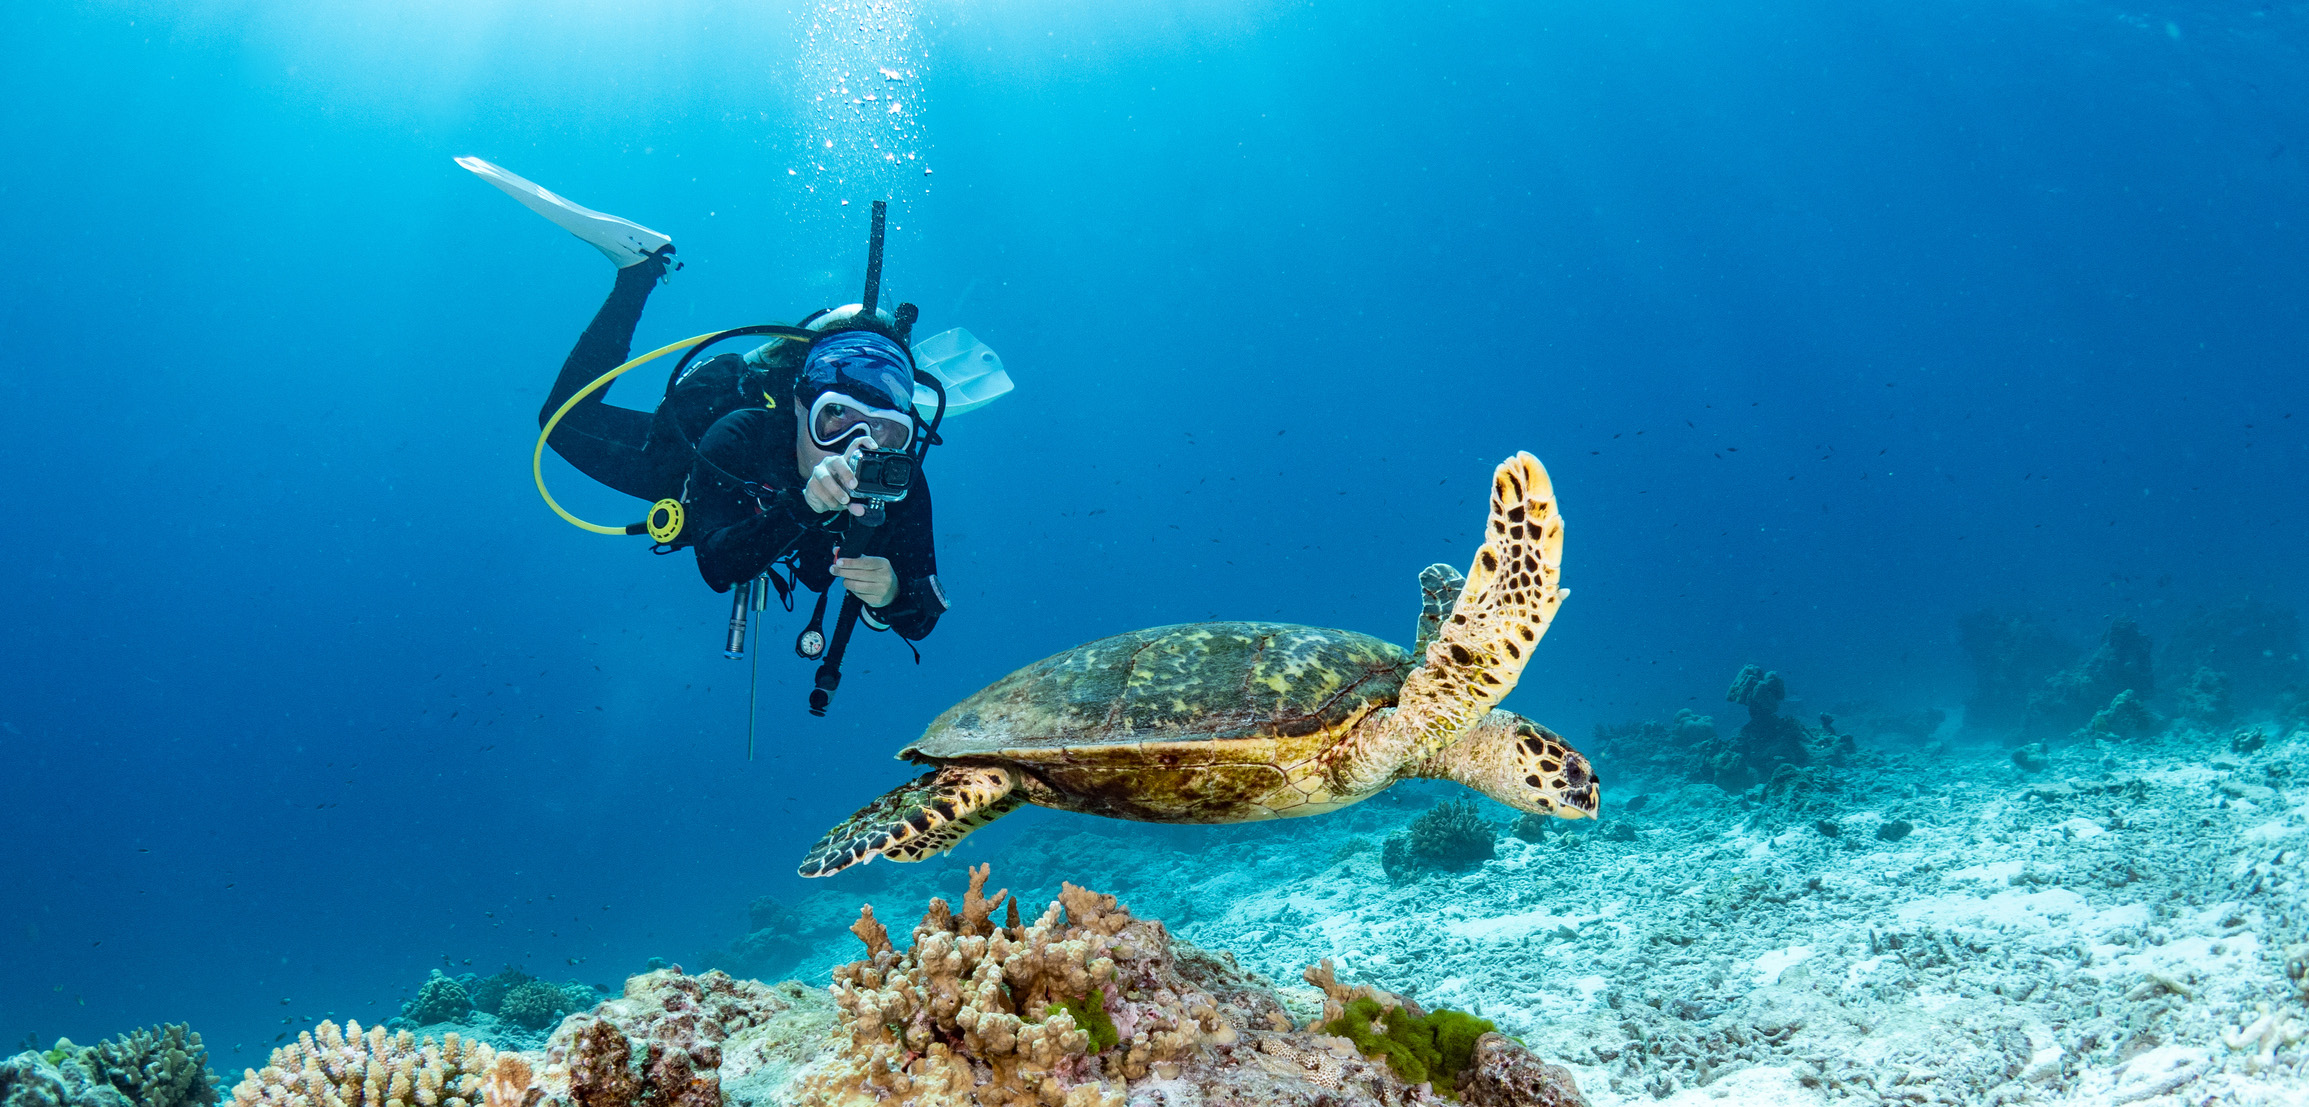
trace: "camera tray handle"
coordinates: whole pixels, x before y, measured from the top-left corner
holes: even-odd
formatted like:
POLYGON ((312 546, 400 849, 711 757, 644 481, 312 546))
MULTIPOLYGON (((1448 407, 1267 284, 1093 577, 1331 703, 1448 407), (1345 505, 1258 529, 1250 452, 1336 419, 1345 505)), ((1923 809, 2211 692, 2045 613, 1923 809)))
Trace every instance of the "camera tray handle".
MULTIPOLYGON (((814 686, 809 695, 809 713, 822 718, 841 680, 840 667, 849 642, 864 606, 863 601, 845 587, 845 596, 837 618, 835 627, 813 681, 814 686)), ((873 547, 881 534, 877 524, 867 524, 866 520, 880 514, 881 504, 869 501, 867 515, 854 517, 843 531, 844 552, 848 552, 847 542, 856 524, 869 527, 859 539, 859 550, 848 555, 856 557, 871 556, 873 547)))

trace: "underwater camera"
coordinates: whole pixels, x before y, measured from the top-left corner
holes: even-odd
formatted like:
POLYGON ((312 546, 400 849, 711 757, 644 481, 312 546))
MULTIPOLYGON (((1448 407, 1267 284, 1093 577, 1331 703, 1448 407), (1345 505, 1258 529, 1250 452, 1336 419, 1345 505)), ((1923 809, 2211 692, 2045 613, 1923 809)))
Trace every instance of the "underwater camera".
POLYGON ((852 466, 858 484, 850 491, 853 497, 867 501, 865 514, 858 519, 861 524, 870 526, 879 525, 884 519, 884 505, 904 499, 916 478, 917 460, 906 450, 869 449, 861 451, 852 466))

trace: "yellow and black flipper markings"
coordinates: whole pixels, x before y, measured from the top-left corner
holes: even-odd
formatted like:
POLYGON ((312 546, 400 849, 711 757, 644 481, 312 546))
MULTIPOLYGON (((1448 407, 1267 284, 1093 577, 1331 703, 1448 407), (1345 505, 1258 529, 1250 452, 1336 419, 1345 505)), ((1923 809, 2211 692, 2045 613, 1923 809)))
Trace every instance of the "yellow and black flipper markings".
POLYGON ((1476 554, 1456 600, 1424 650, 1423 665, 1406 679, 1398 701, 1396 725, 1413 727, 1419 737, 1407 760, 1421 759, 1460 737, 1510 692, 1568 590, 1559 587, 1564 525, 1547 472, 1534 456, 1521 451, 1496 467, 1485 543, 1476 554))
POLYGON ((814 845, 797 871, 804 877, 827 876, 880 855, 896 862, 916 862, 949 850, 972 832, 1017 808, 1024 800, 1017 793, 1018 776, 1000 766, 946 765, 891 790, 829 831, 814 845))

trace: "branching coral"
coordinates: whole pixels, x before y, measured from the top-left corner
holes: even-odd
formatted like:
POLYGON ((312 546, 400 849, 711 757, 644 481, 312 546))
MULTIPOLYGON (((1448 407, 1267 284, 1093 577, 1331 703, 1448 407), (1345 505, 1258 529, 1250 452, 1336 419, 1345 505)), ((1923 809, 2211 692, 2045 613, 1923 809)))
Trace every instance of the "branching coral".
POLYGON ((2223 1044, 2232 1051, 2254 1051, 2246 1060, 2247 1072, 2257 1072, 2273 1064, 2277 1050, 2301 1040, 2306 1035, 2301 1023, 2291 1011, 2272 1009, 2267 1003, 2256 1005, 2255 1012, 2258 1017, 2237 1030, 2221 1032, 2223 1044))
POLYGON ((342 1034, 334 1023, 325 1021, 314 1031, 300 1033, 298 1042, 274 1050, 266 1068, 248 1071, 233 1093, 236 1107, 475 1107, 485 1075, 497 1059, 494 1050, 484 1043, 462 1041, 453 1033, 437 1044, 430 1036, 420 1042, 406 1030, 390 1036, 381 1026, 363 1033, 357 1022, 349 1022, 342 1034))
POLYGON ((985 895, 988 866, 975 867, 959 916, 944 899, 934 899, 903 953, 868 909, 853 928, 867 947, 869 958, 835 969, 833 989, 850 1049, 807 1082, 804 1102, 820 1104, 897 1096, 925 1107, 937 1104, 1040 1104, 1056 1107, 1120 1105, 1125 1081, 1176 1074, 1181 1061, 1202 1046, 1234 1042, 1237 1030, 1220 1017, 1217 1000, 1182 976, 1172 960, 1170 938, 1160 923, 1135 919, 1112 898, 1069 884, 1032 925, 1024 925, 1006 890, 985 895), (1007 906, 1007 922, 997 927, 991 918, 1007 906))
POLYGON ((200 1035, 181 1024, 167 1024, 124 1034, 84 1050, 79 1059, 92 1078, 118 1090, 138 1107, 205 1107, 218 1101, 217 1078, 207 1065, 207 1056, 200 1035))

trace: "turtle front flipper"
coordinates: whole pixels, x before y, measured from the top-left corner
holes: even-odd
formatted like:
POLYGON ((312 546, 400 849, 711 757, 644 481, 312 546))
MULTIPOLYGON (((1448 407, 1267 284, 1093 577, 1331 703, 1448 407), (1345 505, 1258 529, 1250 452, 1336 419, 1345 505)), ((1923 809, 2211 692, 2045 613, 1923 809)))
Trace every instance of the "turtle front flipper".
POLYGON ((826 876, 879 855, 896 862, 916 862, 949 850, 971 832, 1012 811, 1024 801, 1015 789, 1019 779, 1010 770, 992 766, 945 765, 890 791, 826 833, 811 850, 797 871, 804 877, 826 876))
POLYGON ((1423 657, 1434 640, 1443 620, 1451 614, 1464 584, 1464 578, 1454 566, 1437 562, 1422 570, 1420 577, 1422 608, 1418 622, 1413 657, 1423 657))
POLYGON ((1495 469, 1486 542, 1477 553, 1458 596, 1423 651, 1423 664, 1404 681, 1391 725, 1409 729, 1414 737, 1405 761, 1426 757, 1462 735, 1509 693, 1567 591, 1558 586, 1564 526, 1547 473, 1534 456, 1520 451, 1495 469))

